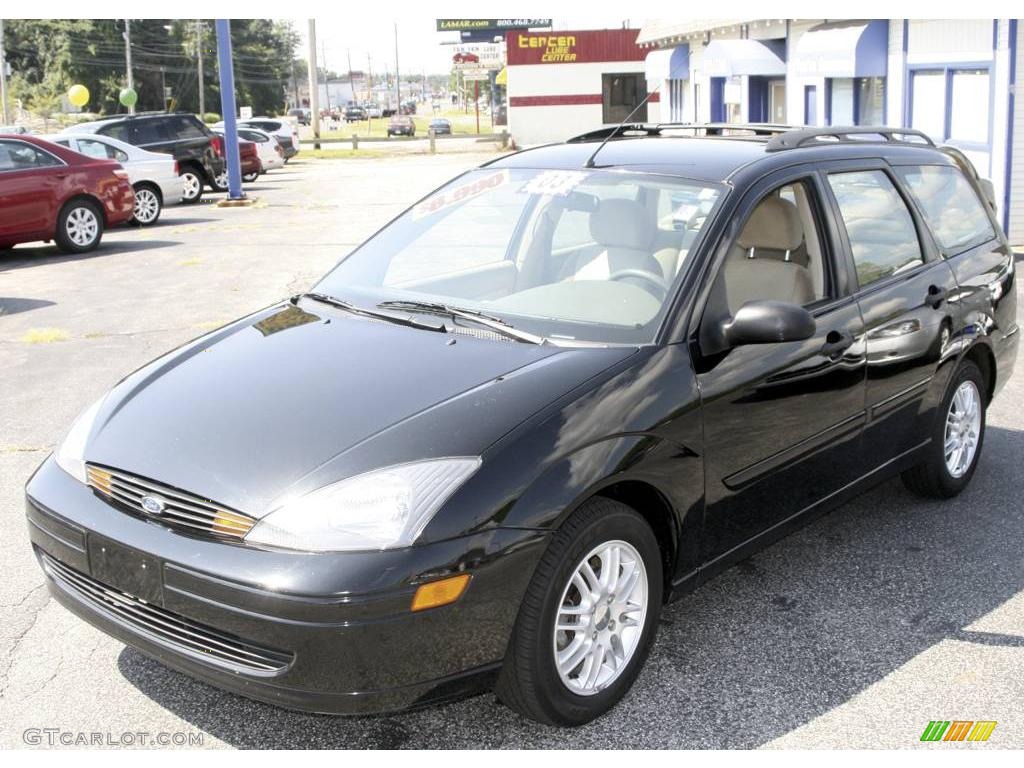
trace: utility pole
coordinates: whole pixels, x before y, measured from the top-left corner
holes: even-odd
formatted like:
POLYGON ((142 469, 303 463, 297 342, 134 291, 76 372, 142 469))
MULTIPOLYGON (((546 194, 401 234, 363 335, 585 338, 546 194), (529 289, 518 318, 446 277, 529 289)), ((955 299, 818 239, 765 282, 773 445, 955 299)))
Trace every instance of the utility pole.
POLYGON ((367 56, 367 100, 372 103, 375 102, 372 89, 372 62, 371 55, 368 51, 367 56))
MULTIPOLYGON (((131 52, 130 23, 130 19, 125 19, 125 30, 124 35, 127 78, 127 85, 128 89, 134 90, 133 85, 132 63, 131 52)), ((135 105, 129 106, 129 114, 135 114, 135 105)))
POLYGON ((198 90, 199 110, 200 116, 205 114, 204 72, 203 66, 202 37, 202 20, 196 20, 197 56, 198 84, 198 90))
POLYGON ((320 119, 319 112, 318 71, 316 53, 316 38, 315 19, 309 18, 307 68, 310 96, 311 125, 313 132, 315 149, 320 150, 320 119))
POLYGON ((10 124, 8 109, 7 93, 6 88, 6 63, 4 49, 4 28, 3 19, 0 19, 0 114, 3 124, 10 124))
POLYGON ((349 78, 349 84, 352 91, 352 97, 354 101, 357 101, 356 97, 353 77, 353 73, 351 63, 351 54, 350 49, 347 49, 348 74, 349 78))
POLYGON ((401 105, 401 98, 398 51, 398 40, 397 21, 394 25, 395 51, 395 75, 396 85, 397 111, 398 114, 402 114, 401 105))
POLYGON ((330 83, 326 57, 325 40, 321 44, 322 67, 323 66, 325 86, 326 102, 327 109, 330 113, 331 107, 331 97, 329 89, 330 83))

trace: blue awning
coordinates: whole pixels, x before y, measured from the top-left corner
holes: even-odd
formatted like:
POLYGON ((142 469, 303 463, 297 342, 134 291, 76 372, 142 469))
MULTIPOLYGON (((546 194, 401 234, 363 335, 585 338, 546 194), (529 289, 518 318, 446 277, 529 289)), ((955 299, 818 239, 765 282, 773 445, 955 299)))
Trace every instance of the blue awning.
POLYGON ((790 59, 792 74, 803 77, 849 78, 886 76, 887 62, 889 25, 888 20, 857 21, 826 23, 810 29, 797 40, 790 59))
POLYGON ((689 79, 689 44, 684 44, 671 48, 655 50, 649 53, 645 60, 645 72, 647 80, 653 82, 651 87, 658 86, 665 80, 671 79, 684 80, 689 79))
POLYGON ((704 49, 703 70, 708 77, 730 77, 742 75, 763 75, 770 76, 786 74, 786 62, 766 42, 752 39, 733 39, 729 40, 712 40, 704 49))

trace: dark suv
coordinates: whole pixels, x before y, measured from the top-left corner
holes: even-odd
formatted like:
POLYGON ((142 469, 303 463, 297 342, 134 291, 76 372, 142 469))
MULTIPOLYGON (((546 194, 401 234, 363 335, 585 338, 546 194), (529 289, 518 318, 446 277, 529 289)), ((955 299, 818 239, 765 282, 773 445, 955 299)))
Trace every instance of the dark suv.
MULTIPOLYGON (((863 490, 896 474, 923 497, 952 498, 966 487, 982 461, 987 407, 1011 377, 1019 342, 1014 259, 981 187, 950 155, 913 130, 659 125, 610 130, 498 158, 436 189, 347 255, 309 291, 255 311, 134 371, 83 413, 27 485, 30 538, 55 598, 94 625, 173 667, 242 695, 311 712, 367 713, 414 706, 493 688, 507 705, 541 722, 577 726, 607 711, 630 689, 655 638, 662 606, 863 490)), ((694 629, 667 657, 696 669, 722 638, 694 629)), ((904 590, 922 589, 910 564, 890 577, 904 590)), ((831 623, 810 640, 831 649, 831 623)), ((1006 482, 993 462, 983 481, 1006 482)), ((692 621, 684 605, 673 621, 692 621)))
POLYGON ((222 179, 225 166, 223 139, 212 131, 195 115, 187 113, 148 113, 133 115, 122 115, 75 126, 69 131, 109 136, 151 151, 171 154, 178 162, 183 182, 183 203, 194 203, 200 198, 204 184, 219 192, 225 188, 217 185, 218 178, 222 179))

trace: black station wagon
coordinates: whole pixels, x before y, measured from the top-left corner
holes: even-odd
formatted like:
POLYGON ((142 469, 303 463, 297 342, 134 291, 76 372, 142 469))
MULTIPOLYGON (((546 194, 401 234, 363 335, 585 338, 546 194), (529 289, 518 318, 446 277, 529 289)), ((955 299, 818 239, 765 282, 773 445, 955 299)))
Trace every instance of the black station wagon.
POLYGON ((663 604, 870 485, 899 473, 914 492, 951 498, 969 483, 981 454, 987 406, 1011 374, 1018 346, 1014 260, 986 192, 964 158, 907 129, 797 129, 711 126, 623 126, 503 157, 459 177, 419 202, 339 262, 315 287, 197 339, 132 373, 84 413, 26 486, 31 540, 55 598, 84 619, 168 665, 226 689, 281 706, 326 713, 366 713, 413 707, 491 689, 511 707, 546 724, 581 725, 612 707, 629 690, 649 651, 663 604))

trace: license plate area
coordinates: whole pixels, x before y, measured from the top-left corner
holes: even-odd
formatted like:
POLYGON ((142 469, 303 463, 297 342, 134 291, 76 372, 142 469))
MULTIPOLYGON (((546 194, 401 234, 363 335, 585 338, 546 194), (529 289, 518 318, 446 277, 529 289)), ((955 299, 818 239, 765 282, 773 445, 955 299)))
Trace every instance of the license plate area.
POLYGON ((163 606, 161 562, 156 558, 99 536, 91 534, 88 543, 90 566, 92 577, 108 586, 149 603, 163 606))

